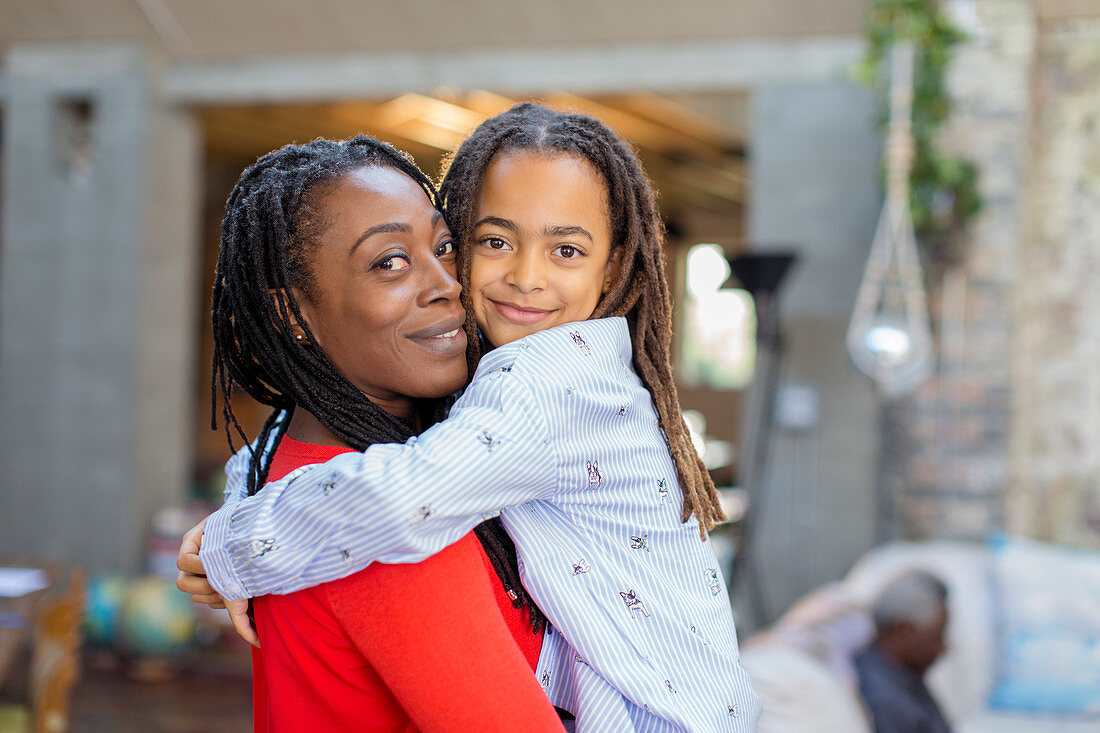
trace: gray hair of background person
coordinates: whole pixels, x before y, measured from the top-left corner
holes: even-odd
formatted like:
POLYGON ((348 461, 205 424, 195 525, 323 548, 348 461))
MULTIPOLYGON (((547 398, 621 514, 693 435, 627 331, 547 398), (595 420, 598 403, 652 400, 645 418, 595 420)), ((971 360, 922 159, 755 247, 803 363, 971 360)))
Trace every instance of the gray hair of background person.
POLYGON ((948 592, 945 584, 938 578, 930 573, 922 571, 913 571, 892 582, 880 594, 872 606, 872 615, 876 628, 881 631, 889 628, 898 623, 906 622, 917 628, 926 628, 936 622, 941 605, 945 604, 948 592))

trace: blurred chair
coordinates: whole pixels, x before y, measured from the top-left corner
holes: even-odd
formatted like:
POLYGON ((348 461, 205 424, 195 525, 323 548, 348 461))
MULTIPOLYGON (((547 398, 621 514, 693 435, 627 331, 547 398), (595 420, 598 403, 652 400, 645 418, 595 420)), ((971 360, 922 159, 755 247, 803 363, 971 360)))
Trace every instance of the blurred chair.
POLYGON ((69 706, 72 689, 77 681, 80 667, 81 621, 84 603, 85 577, 81 571, 75 569, 70 575, 68 587, 63 595, 45 600, 35 622, 30 678, 31 682, 30 697, 34 733, 57 733, 69 728, 69 706))
POLYGON ((62 594, 50 593, 38 603, 33 619, 32 646, 28 679, 28 705, 0 705, 0 733, 60 733, 69 729, 69 707, 72 690, 78 678, 80 665, 81 627, 85 589, 85 576, 80 570, 73 570, 70 575, 68 586, 62 594))

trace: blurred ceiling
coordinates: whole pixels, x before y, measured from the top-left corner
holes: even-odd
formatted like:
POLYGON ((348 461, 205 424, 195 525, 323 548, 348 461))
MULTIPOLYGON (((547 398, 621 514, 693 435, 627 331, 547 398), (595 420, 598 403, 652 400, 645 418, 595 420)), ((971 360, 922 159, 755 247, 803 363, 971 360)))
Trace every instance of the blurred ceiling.
MULTIPOLYGON (((743 95, 685 95, 674 98, 641 92, 611 97, 582 97, 558 91, 539 98, 550 105, 596 116, 636 145, 647 171, 660 191, 663 211, 701 211, 728 217, 740 213, 749 183, 745 159, 747 131, 747 97, 743 95)), ((441 91, 433 95, 408 94, 385 100, 284 105, 224 105, 199 109, 210 155, 242 165, 268 151, 292 141, 303 142, 318 136, 342 138, 365 132, 409 151, 429 174, 436 174, 444 153, 455 149, 464 137, 484 119, 505 110, 519 100, 479 90, 458 95, 441 91)))
POLYGON ((522 47, 706 41, 860 34, 870 0, 579 0, 211 0, 0 0, 0 49, 20 41, 142 41, 152 47, 161 47, 178 60, 208 60, 261 55, 400 52, 423 53, 446 50, 522 47))

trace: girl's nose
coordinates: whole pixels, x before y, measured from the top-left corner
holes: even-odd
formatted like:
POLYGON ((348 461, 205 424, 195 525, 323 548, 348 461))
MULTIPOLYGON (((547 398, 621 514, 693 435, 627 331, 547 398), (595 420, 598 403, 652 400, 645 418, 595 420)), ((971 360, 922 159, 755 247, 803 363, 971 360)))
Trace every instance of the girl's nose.
POLYGON ((536 253, 530 252, 525 252, 513 258, 511 268, 508 274, 507 282, 522 292, 527 293, 545 288, 545 276, 542 265, 536 253))

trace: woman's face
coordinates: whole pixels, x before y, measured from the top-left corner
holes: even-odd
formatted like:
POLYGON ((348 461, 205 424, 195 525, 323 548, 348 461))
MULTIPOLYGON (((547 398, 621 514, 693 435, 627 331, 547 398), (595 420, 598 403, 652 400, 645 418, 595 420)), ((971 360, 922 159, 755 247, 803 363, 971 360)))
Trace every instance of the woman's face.
POLYGON ((412 415, 411 398, 436 398, 454 393, 466 380, 464 312, 459 300, 460 287, 455 278, 455 251, 449 229, 420 186, 408 176, 390 167, 372 166, 354 170, 321 191, 315 204, 322 228, 312 254, 312 298, 293 288, 305 321, 330 362, 368 398, 392 414, 408 418, 412 415))
POLYGON ((619 251, 612 252, 607 189, 598 171, 582 156, 518 151, 502 154, 489 165, 478 196, 471 247, 470 296, 478 326, 491 344, 498 347, 546 328, 590 318, 618 267, 619 251))

